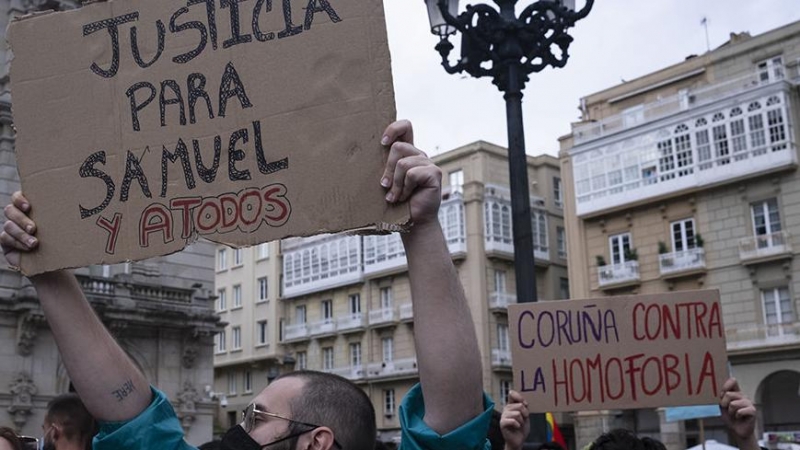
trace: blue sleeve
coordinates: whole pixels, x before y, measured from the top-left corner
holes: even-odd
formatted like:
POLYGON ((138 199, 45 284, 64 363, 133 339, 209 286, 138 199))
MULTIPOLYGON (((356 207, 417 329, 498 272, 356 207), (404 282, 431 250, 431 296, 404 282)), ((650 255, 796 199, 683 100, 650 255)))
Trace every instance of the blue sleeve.
POLYGON ((458 428, 444 435, 440 435, 427 426, 423 419, 425 412, 422 390, 420 385, 416 384, 404 398, 400 405, 399 416, 401 427, 401 450, 490 450, 490 446, 487 435, 494 405, 493 401, 484 393, 484 412, 458 428))
POLYGON ((149 407, 136 417, 129 421, 123 422, 100 422, 100 432, 93 438, 93 450, 197 450, 185 442, 183 430, 174 410, 164 393, 152 387, 153 399, 149 407))

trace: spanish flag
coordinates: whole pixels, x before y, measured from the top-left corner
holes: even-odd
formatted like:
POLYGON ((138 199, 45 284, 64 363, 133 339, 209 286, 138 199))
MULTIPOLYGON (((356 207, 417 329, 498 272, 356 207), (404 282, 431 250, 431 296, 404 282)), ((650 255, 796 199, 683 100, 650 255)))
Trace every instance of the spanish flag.
POLYGON ((560 444, 562 447, 567 448, 567 446, 562 434, 552 414, 553 413, 546 413, 547 431, 547 442, 554 442, 560 444))

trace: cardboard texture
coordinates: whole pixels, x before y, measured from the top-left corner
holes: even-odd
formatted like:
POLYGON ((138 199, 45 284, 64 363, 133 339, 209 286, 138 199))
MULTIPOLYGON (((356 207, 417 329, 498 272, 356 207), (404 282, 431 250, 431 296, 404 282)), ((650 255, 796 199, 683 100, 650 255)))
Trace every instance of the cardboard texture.
POLYGON ((387 207, 380 181, 387 153, 380 143, 384 128, 395 119, 394 96, 383 6, 380 0, 200 0, 119 0, 90 4, 78 10, 29 16, 11 24, 8 32, 14 55, 11 72, 18 166, 24 192, 33 206, 32 217, 38 224, 42 248, 22 258, 21 269, 26 275, 62 268, 136 260, 177 252, 200 236, 237 247, 288 237, 363 228, 395 229, 409 220, 407 206, 387 207))
POLYGON ((680 292, 654 295, 607 297, 591 299, 509 305, 509 323, 515 388, 526 398, 531 412, 545 412, 622 409, 714 404, 728 375, 726 345, 718 290, 680 292))

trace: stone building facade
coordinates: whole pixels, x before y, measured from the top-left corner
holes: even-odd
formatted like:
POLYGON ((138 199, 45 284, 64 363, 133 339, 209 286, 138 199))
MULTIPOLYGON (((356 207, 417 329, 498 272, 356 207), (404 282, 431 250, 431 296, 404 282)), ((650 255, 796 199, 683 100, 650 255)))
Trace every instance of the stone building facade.
MULTIPOLYGON (((715 50, 581 99, 582 118, 561 141, 561 159, 566 195, 565 220, 570 258, 569 279, 573 298, 628 294, 643 294, 692 289, 720 289, 729 358, 733 373, 759 410, 758 431, 800 430, 800 322, 796 316, 800 305, 800 241, 800 179, 796 141, 800 116, 799 91, 800 21, 758 36, 732 34, 729 42, 715 50)), ((579 448, 604 431, 621 425, 661 439, 673 450, 684 449, 699 441, 698 421, 668 423, 661 410, 587 412, 574 415, 579 448)), ((706 439, 729 440, 719 419, 705 420, 706 439)))
MULTIPOLYGON (((235 414, 278 373, 298 369, 322 370, 342 375, 361 386, 373 401, 380 440, 399 441, 398 405, 401 399, 419 379, 413 338, 414 322, 405 254, 399 234, 384 236, 326 235, 300 239, 287 239, 264 250, 217 248, 217 290, 226 303, 218 305, 218 313, 226 324, 225 339, 218 340, 215 358, 215 390, 226 396, 227 409, 220 409, 220 430, 235 423, 235 414)), ((516 302, 511 227, 511 210, 506 149, 484 142, 477 142, 434 157, 445 175, 440 217, 450 252, 463 284, 472 313, 482 355, 484 388, 501 408, 512 381, 507 305, 516 302)), ((569 298, 566 263, 566 245, 562 214, 562 199, 558 161, 550 156, 528 157, 535 258, 538 295, 542 299, 569 298)))
MULTIPOLYGON (((171 398, 191 444, 200 444, 212 438, 212 414, 217 404, 207 393, 213 384, 212 352, 214 335, 220 327, 219 318, 213 314, 214 288, 214 244, 200 241, 180 253, 143 262, 84 268, 76 272, 83 289, 102 321, 151 382, 171 398)), ((15 428, 18 433, 33 436, 41 435, 41 427, 47 403, 56 396, 70 391, 70 382, 38 302, 35 291, 24 277, 8 268, 3 259, 0 263, 0 424, 15 428)), ((7 204, 13 192, 20 188, 15 162, 8 70, 11 54, 4 44, 0 51, 0 122, 0 203, 7 204)), ((0 0, 0 30, 5 31, 13 17, 44 9, 68 9, 76 7, 76 3, 68 0, 0 0)))

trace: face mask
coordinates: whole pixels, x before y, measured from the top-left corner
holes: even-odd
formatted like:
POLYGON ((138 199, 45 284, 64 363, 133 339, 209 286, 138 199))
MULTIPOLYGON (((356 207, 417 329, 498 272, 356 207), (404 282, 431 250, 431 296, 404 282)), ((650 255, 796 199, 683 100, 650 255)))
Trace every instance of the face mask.
POLYGON ((242 426, 237 425, 226 432, 221 441, 220 446, 221 450, 260 450, 268 447, 272 447, 276 450, 280 448, 289 450, 290 440, 313 430, 307 430, 302 432, 294 433, 269 443, 262 445, 258 443, 246 432, 242 426), (275 444, 284 443, 282 447, 273 447, 275 444))

